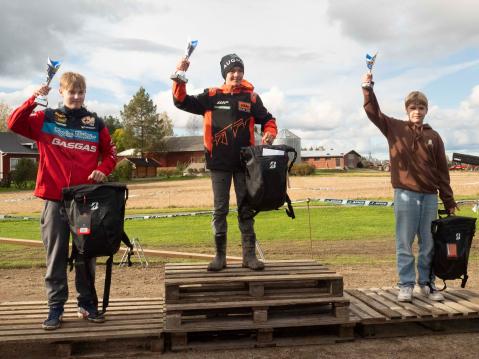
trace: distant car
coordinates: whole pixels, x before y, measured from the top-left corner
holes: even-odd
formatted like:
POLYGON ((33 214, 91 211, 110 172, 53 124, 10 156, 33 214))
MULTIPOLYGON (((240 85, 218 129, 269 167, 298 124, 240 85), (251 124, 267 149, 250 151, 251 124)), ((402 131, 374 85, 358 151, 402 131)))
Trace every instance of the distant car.
POLYGON ((449 168, 449 170, 466 170, 467 168, 467 166, 466 165, 456 164, 458 165, 454 165, 449 168))

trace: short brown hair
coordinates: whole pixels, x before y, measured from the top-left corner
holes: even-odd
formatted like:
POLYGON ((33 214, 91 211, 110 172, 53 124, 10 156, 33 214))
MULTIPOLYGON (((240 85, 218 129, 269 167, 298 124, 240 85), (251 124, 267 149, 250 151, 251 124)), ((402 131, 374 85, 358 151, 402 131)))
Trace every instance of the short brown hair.
POLYGON ((79 89, 85 91, 86 89, 86 82, 84 76, 78 73, 70 72, 66 72, 64 73, 63 73, 60 79, 60 87, 67 90, 74 89, 79 89))
POLYGON ((424 105, 427 109, 428 107, 428 100, 424 93, 423 93, 419 91, 413 91, 406 96, 405 101, 405 105, 406 109, 410 104, 417 104, 424 105))

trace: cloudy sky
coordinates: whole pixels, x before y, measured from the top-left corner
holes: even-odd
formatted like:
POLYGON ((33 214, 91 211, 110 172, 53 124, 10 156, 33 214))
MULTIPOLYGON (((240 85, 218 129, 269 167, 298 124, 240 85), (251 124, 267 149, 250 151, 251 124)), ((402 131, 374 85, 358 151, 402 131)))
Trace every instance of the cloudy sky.
MULTIPOLYGON (((175 134, 184 134, 189 115, 175 109, 172 103, 169 77, 183 53, 188 37, 199 40, 199 44, 191 59, 188 88, 190 94, 200 93, 204 88, 222 85, 219 61, 224 54, 236 52, 245 62, 245 78, 252 83, 281 128, 287 128, 301 137, 303 146, 317 145, 344 150, 354 149, 364 155, 387 158, 387 143, 376 128, 369 123, 362 110, 361 77, 366 72, 365 53, 379 52, 374 72, 376 84, 375 89, 384 113, 397 118, 404 118, 403 97, 412 90, 422 90, 429 96, 430 106, 426 121, 442 134, 448 154, 456 150, 479 155, 479 3, 474 0, 439 1, 341 0, 247 0, 239 1, 217 0, 109 0, 67 0, 19 1, 0 0, 0 101, 14 107, 20 105, 44 79, 47 56, 62 61, 61 71, 78 71, 87 77, 87 106, 101 115, 118 115, 141 85, 147 90, 161 111, 167 111, 173 120, 175 134)), ((51 104, 57 103, 58 75, 49 98, 51 104)))

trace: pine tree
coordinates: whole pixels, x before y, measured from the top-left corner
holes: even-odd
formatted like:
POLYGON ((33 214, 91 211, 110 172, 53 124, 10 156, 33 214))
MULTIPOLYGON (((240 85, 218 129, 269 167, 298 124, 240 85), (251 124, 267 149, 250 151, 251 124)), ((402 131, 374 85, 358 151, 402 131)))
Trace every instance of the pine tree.
POLYGON ((161 147, 163 137, 173 134, 173 128, 172 123, 166 112, 157 113, 157 107, 143 87, 140 88, 127 105, 125 105, 121 113, 125 134, 132 137, 127 142, 140 149, 142 154, 146 151, 158 151, 161 147))

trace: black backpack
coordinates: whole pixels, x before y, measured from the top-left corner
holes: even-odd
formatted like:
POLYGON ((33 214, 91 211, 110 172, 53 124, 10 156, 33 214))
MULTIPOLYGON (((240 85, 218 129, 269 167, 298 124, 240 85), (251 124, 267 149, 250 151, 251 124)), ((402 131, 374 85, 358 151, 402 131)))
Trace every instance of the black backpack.
POLYGON ((266 211, 279 209, 286 202, 288 207, 286 214, 294 220, 295 216, 291 201, 287 193, 287 176, 298 154, 293 147, 286 145, 257 145, 259 146, 243 147, 240 154, 245 170, 247 194, 246 200, 253 210, 255 210, 255 215, 261 211, 266 211), (294 157, 288 166, 290 152, 294 153, 294 157))
MULTIPOLYGON (((475 232, 475 226, 476 218, 449 215, 446 217, 440 217, 431 223, 431 229, 434 241, 434 252, 432 264, 432 273, 444 281, 444 286, 443 291, 446 287, 445 280, 462 279, 461 287, 464 288, 468 279, 467 270, 469 254, 471 245, 475 232)), ((448 212, 440 210, 439 215, 444 214, 448 212)))
POLYGON ((88 184, 65 188, 62 192, 62 201, 66 210, 70 227, 73 237, 72 253, 69 260, 72 271, 74 261, 76 266, 80 266, 79 270, 85 274, 90 283, 92 292, 95 298, 95 305, 98 301, 92 275, 89 270, 89 266, 85 264, 94 257, 107 256, 105 282, 103 301, 103 312, 105 312, 109 302, 113 256, 119 249, 122 241, 128 248, 128 262, 131 266, 130 259, 133 247, 128 237, 124 231, 124 223, 125 205, 129 194, 126 185, 118 183, 102 183, 100 184, 88 184))

